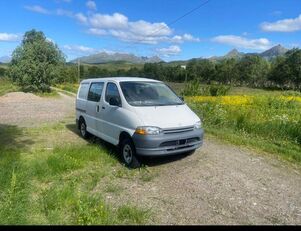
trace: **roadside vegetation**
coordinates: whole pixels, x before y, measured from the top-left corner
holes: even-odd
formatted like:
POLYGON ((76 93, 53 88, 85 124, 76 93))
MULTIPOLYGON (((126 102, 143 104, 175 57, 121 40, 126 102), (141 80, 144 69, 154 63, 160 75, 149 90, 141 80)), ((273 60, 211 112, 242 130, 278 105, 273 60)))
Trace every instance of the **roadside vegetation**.
POLYGON ((122 193, 123 187, 114 187, 114 182, 120 178, 124 178, 136 181, 143 181, 148 178, 152 178, 152 174, 144 168, 137 170, 130 170, 120 164, 114 149, 108 145, 100 144, 98 139, 90 139, 88 143, 73 134, 75 127, 64 120, 60 123, 36 128, 21 128, 14 126, 0 124, 0 224, 77 224, 81 225, 92 224, 144 224, 151 218, 151 211, 147 208, 140 208, 139 205, 130 203, 122 204, 108 202, 106 196, 116 193, 122 193), (107 185, 112 185, 109 190, 107 185))

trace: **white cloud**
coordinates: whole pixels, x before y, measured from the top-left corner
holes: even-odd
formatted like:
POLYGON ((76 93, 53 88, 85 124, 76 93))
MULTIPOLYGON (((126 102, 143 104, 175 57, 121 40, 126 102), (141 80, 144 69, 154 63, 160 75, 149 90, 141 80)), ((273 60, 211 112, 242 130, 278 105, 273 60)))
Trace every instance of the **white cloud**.
POLYGON ((79 22, 84 24, 87 23, 88 19, 85 15, 81 13, 77 13, 76 15, 75 13, 75 17, 79 22))
POLYGON ((193 37, 191 34, 184 34, 183 36, 179 35, 177 35, 171 38, 171 41, 177 43, 182 43, 186 41, 193 42, 200 42, 200 39, 198 38, 193 37))
POLYGON ((297 31, 301 30, 301 14, 296 18, 279 20, 275 22, 269 23, 271 22, 265 22, 261 24, 261 29, 265 31, 272 32, 290 32, 297 31))
POLYGON ((90 0, 86 2, 86 5, 88 9, 93 10, 97 10, 97 7, 95 2, 90 0))
POLYGON ((179 46, 175 45, 172 45, 166 48, 159 48, 155 50, 159 53, 157 54, 167 57, 179 54, 181 52, 181 48, 179 46))
POLYGON ((74 16, 72 11, 70 11, 62 9, 57 9, 56 12, 56 14, 60 16, 64 16, 73 17, 74 16))
POLYGON ((98 52, 98 50, 93 48, 80 45, 65 45, 64 44, 63 49, 69 53, 76 54, 84 54, 88 55, 89 54, 93 54, 98 52))
POLYGON ((90 34, 102 36, 103 35, 107 35, 108 33, 106 30, 94 28, 89 28, 88 33, 90 34))
POLYGON ((128 18, 125 16, 119 13, 115 13, 112 15, 103 14, 95 13, 97 14, 93 14, 92 17, 89 18, 89 21, 92 27, 96 28, 107 29, 125 29, 128 25, 128 18))
MULTIPOLYGON (((73 55, 74 57, 90 55, 95 54, 102 52, 106 52, 108 54, 114 54, 117 52, 115 51, 103 49, 98 49, 81 45, 65 45, 62 47, 62 51, 63 49, 65 53, 72 57, 73 55)), ((121 53, 123 52, 118 52, 121 53)))
POLYGON ((153 23, 142 20, 135 21, 131 21, 124 15, 120 13, 115 13, 111 15, 107 14, 94 13, 87 16, 81 15, 84 20, 81 20, 79 16, 77 19, 82 22, 84 21, 89 28, 87 29, 87 33, 99 36, 112 36, 120 40, 128 42, 140 43, 149 44, 157 44, 161 42, 181 43, 186 41, 193 42, 199 42, 200 40, 196 38, 189 34, 180 35, 176 35, 172 36, 174 32, 166 23, 162 22, 157 22, 153 23))
POLYGON ((219 35, 221 36, 217 36, 212 39, 213 42, 230 45, 239 48, 250 49, 259 50, 263 50, 267 49, 271 47, 271 43, 268 39, 264 38, 254 39, 248 39, 244 37, 232 35, 219 35))
MULTIPOLYGON (((123 41, 133 43, 156 44, 163 42, 175 43, 192 42, 199 42, 201 39, 193 37, 191 34, 174 35, 174 31, 164 22, 157 22, 153 23, 142 20, 134 21, 129 21, 128 17, 120 13, 106 14, 88 12, 87 14, 79 13, 74 14, 74 12, 62 9, 56 9, 55 11, 51 11, 44 8, 36 5, 37 6, 25 6, 26 9, 39 13, 45 14, 49 14, 69 17, 74 18, 79 22, 87 26, 87 33, 98 36, 111 36, 123 41)), ((96 10, 96 5, 94 1, 87 1, 86 5, 90 9, 96 10)))
POLYGON ((24 8, 30 11, 32 11, 38 13, 44 14, 48 14, 52 13, 50 11, 46 9, 41 6, 37 5, 32 5, 34 6, 25 6, 24 8))
POLYGON ((0 42, 9 42, 18 41, 20 40, 20 36, 16 34, 2 33, 0 33, 0 42))

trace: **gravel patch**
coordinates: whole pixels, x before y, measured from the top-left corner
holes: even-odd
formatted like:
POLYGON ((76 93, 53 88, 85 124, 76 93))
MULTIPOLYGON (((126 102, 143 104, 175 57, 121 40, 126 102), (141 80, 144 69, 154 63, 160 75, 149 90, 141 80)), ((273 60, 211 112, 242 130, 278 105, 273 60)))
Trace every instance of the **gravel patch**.
MULTIPOLYGON (((123 188, 122 193, 118 194, 105 194, 108 202, 117 204, 132 203, 147 208, 152 208, 155 216, 152 223, 158 224, 240 224, 244 225, 253 224, 301 224, 301 173, 300 168, 276 159, 272 154, 258 154, 247 149, 221 143, 211 139, 206 139, 204 146, 193 154, 158 166, 158 160, 152 160, 154 165, 148 169, 158 176, 149 182, 138 180, 134 182, 126 179, 119 179, 117 184, 123 188)), ((101 181, 98 187, 99 192, 103 186, 101 181)))
POLYGON ((23 127, 32 127, 39 126, 44 123, 57 122, 61 120, 66 117, 74 114, 75 106, 75 98, 59 93, 61 95, 58 97, 40 97, 35 95, 31 93, 17 92, 12 92, 0 97, 0 124, 4 124, 17 125, 23 127))

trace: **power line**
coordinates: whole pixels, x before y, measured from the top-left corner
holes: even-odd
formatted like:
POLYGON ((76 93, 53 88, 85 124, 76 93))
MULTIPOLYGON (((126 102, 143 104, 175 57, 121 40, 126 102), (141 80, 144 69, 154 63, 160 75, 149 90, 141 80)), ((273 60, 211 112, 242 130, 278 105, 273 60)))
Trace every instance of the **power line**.
POLYGON ((208 0, 204 2, 199 5, 183 15, 169 23, 168 24, 169 26, 177 22, 183 18, 187 16, 200 8, 205 5, 209 3, 211 0, 208 0))
MULTIPOLYGON (((174 24, 190 14, 194 12, 210 2, 212 0, 205 0, 207 1, 203 2, 194 8, 184 14, 176 19, 168 23, 167 26, 170 26, 174 24)), ((163 26, 162 27, 148 35, 148 36, 155 35, 153 34, 157 33, 163 29, 167 27, 163 26)))

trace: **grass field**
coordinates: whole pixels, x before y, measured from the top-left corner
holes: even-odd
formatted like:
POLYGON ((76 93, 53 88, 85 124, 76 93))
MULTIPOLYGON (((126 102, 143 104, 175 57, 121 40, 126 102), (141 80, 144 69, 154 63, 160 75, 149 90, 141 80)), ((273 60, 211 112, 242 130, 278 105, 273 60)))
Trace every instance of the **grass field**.
POLYGON ((90 224, 142 224, 147 222, 151 215, 151 211, 147 208, 141 208, 135 204, 112 204, 106 201, 107 193, 121 193, 125 189, 118 187, 114 187, 114 182, 122 177, 137 182, 151 179, 152 175, 145 168, 130 171, 119 162, 112 147, 104 144, 100 145, 99 140, 93 139, 88 143, 76 136, 70 134, 75 132, 75 126, 66 121, 60 123, 37 128, 21 128, 14 126, 0 124, 0 224, 77 224, 81 225, 90 224))

